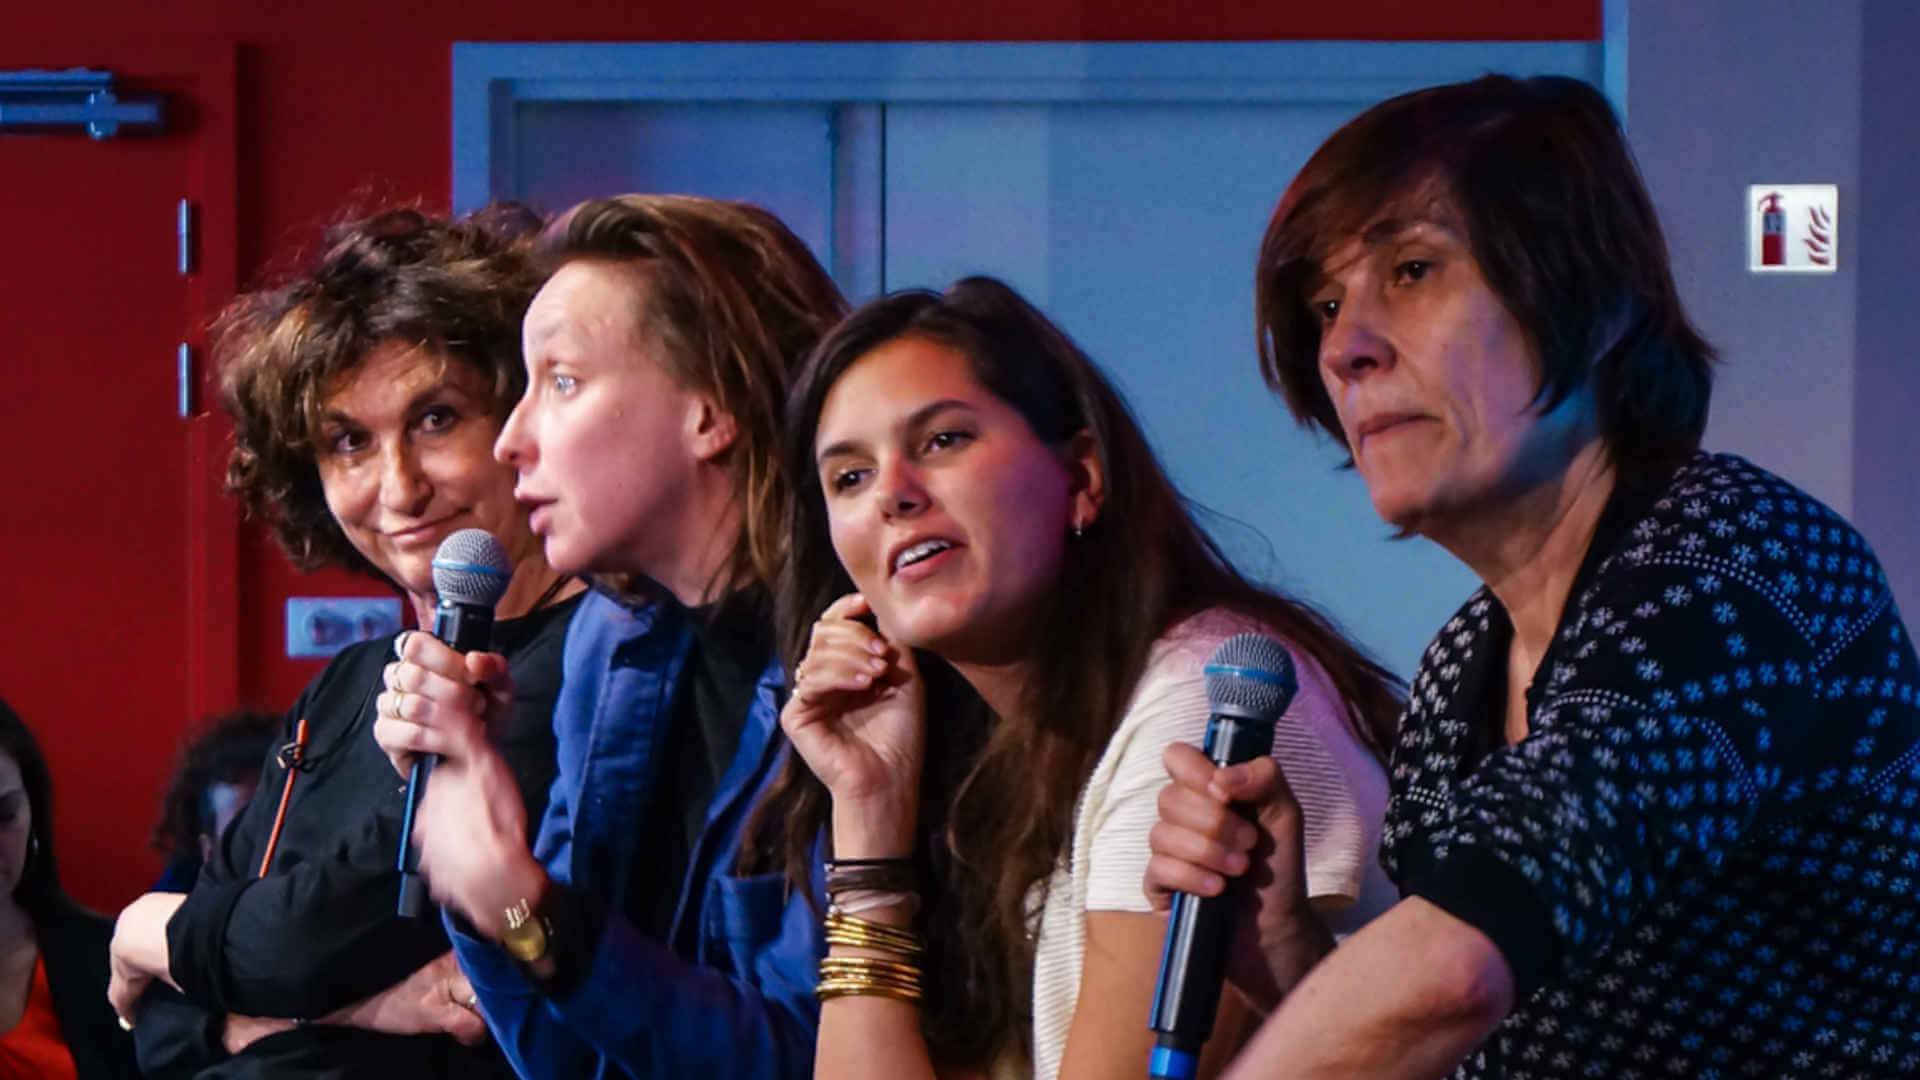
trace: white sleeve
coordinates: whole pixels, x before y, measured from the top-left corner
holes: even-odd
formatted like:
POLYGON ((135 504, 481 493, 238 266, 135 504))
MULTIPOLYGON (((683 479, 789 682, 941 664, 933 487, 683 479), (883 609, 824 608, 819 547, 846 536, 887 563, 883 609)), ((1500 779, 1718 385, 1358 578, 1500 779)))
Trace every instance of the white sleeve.
POLYGON ((1091 783, 1078 828, 1090 831, 1087 874, 1087 910, 1146 912, 1151 910, 1144 889, 1145 868, 1150 857, 1148 834, 1158 820, 1158 796, 1169 781, 1162 762, 1166 748, 1176 740, 1199 746, 1204 742, 1209 710, 1204 682, 1197 664, 1183 677, 1148 669, 1094 779, 1107 781, 1099 791, 1091 783))
MULTIPOLYGON (((1158 820, 1158 795, 1168 782, 1163 763, 1164 750, 1176 739, 1200 747, 1204 742, 1209 711, 1201 659, 1188 652, 1167 658, 1169 662, 1148 669, 1089 788, 1078 829, 1091 830, 1087 872, 1087 910, 1148 912, 1143 883, 1150 852, 1147 837, 1158 820)), ((1341 709, 1318 665, 1294 652, 1301 687, 1276 728, 1273 753, 1303 809, 1308 895, 1333 907, 1359 896, 1372 845, 1347 774, 1322 741, 1327 738, 1353 740, 1341 709)))

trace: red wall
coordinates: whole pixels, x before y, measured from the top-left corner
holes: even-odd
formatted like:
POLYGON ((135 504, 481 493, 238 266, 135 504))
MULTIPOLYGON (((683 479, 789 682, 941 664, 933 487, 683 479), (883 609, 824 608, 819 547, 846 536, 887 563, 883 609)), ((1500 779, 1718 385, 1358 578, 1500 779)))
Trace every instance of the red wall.
MULTIPOLYGON (((403 198, 443 207, 449 195, 449 44, 456 40, 849 40, 1241 40, 1274 39, 1459 40, 1591 40, 1600 37, 1600 0, 1543 0, 1524 6, 1493 0, 1348 0, 1340 4, 1247 0, 1130 0, 974 0, 969 4, 894 6, 867 0, 711 0, 696 4, 614 0, 531 5, 520 0, 336 0, 332 3, 219 0, 95 0, 9 0, 7 30, 72 45, 68 54, 46 56, 48 67, 86 64, 89 42, 178 36, 232 41, 237 50, 238 95, 237 200, 239 280, 244 284, 303 244, 346 203, 403 198)), ((283 658, 282 603, 291 594, 379 593, 378 586, 339 573, 303 577, 288 568, 269 536, 244 528, 238 546, 240 702, 285 708, 320 665, 283 658)), ((16 237, 15 250, 57 252, 56 237, 16 237)), ((145 829, 144 822, 128 830, 130 852, 145 829)))

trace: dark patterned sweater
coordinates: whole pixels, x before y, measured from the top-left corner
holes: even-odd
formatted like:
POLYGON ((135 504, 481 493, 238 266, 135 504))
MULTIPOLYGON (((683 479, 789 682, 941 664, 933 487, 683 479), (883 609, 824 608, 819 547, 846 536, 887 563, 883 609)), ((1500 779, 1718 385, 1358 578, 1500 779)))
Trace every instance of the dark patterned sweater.
POLYGON ((1498 737, 1511 626, 1497 600, 1483 588, 1446 625, 1422 656, 1394 756, 1382 862, 1407 895, 1421 895, 1484 931, 1501 949, 1516 974, 1515 1010, 1455 1074, 1464 1078, 1876 1077, 1920 1075, 1920 669, 1877 559, 1852 527, 1819 502, 1737 456, 1700 454, 1649 491, 1618 493, 1608 508, 1528 696, 1529 735, 1509 747, 1498 737))

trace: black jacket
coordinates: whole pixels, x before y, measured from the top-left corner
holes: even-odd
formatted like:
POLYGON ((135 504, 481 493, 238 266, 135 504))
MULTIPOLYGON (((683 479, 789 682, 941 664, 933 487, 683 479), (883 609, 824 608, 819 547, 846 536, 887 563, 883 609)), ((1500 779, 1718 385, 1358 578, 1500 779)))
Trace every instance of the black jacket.
POLYGON ((109 976, 108 951, 112 933, 112 922, 69 901, 61 901, 53 918, 36 921, 36 931, 54 1011, 63 1037, 74 1060, 79 1080, 133 1080, 138 1077, 132 1039, 121 1029, 105 995, 109 976))
MULTIPOLYGON (((439 918, 406 919, 395 915, 399 877, 395 867, 405 786, 370 735, 382 669, 393 656, 391 638, 345 649, 311 683, 286 719, 289 744, 303 716, 310 728, 269 874, 257 876, 288 777, 278 751, 268 757, 256 797, 233 825, 168 927, 170 970, 185 998, 161 986, 144 999, 135 1030, 143 1069, 156 1077, 510 1076, 493 1047, 469 1050, 442 1036, 401 1037, 322 1025, 304 1026, 266 1038, 230 1059, 219 1044, 224 1014, 314 1019, 372 995, 401 980, 449 948, 439 918)), ((502 745, 528 806, 530 823, 539 821, 555 766, 551 719, 566 625, 578 601, 568 601, 495 626, 495 648, 507 655, 517 695, 502 745)))

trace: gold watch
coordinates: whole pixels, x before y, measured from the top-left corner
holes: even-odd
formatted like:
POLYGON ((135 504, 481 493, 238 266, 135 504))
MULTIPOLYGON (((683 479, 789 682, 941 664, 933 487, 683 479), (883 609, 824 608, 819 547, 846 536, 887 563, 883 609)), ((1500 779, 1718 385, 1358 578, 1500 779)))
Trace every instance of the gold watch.
POLYGON ((546 919, 534 911, 532 900, 523 898, 505 910, 506 926, 499 940, 501 945, 512 958, 522 964, 533 964, 547 955, 550 944, 550 927, 546 919))

